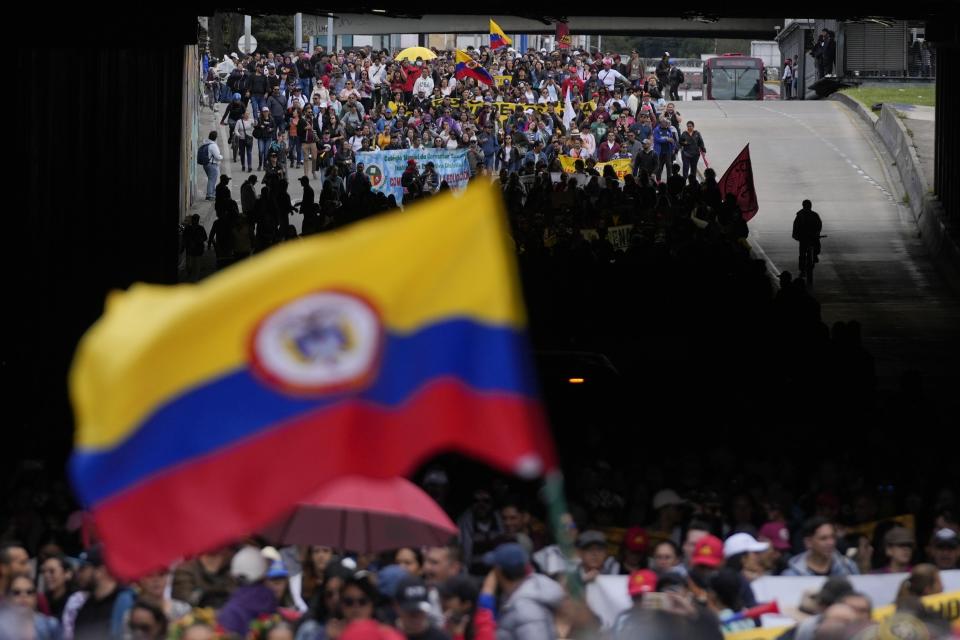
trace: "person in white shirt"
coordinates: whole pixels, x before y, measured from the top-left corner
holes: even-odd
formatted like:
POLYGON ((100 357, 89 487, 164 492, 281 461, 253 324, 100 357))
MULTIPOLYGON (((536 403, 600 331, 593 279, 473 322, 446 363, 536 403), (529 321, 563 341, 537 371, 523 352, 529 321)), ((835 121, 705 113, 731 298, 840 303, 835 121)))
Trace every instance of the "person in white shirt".
POLYGON ((781 79, 784 91, 784 98, 788 100, 792 99, 792 87, 794 75, 792 60, 788 58, 785 62, 782 77, 781 79))
POLYGON ((612 68, 612 60, 608 58, 605 58, 603 64, 604 64, 604 68, 598 72, 598 80, 605 86, 608 91, 612 91, 616 85, 617 79, 628 83, 628 79, 618 71, 612 68))
POLYGON ((433 93, 434 83, 429 71, 425 66, 421 70, 421 75, 415 82, 413 86, 413 91, 416 95, 420 90, 424 91, 424 95, 429 95, 433 93))
POLYGON ((215 131, 211 131, 206 142, 203 143, 202 147, 206 147, 208 162, 202 166, 206 173, 208 180, 206 195, 206 200, 215 200, 216 187, 219 181, 220 171, 219 167, 220 163, 223 159, 221 152, 216 142, 218 133, 215 131))
POLYGON ((613 97, 608 100, 605 104, 605 108, 607 111, 612 113, 612 107, 615 105, 619 105, 620 109, 622 109, 627 106, 627 102, 622 98, 622 93, 620 89, 615 89, 613 97))

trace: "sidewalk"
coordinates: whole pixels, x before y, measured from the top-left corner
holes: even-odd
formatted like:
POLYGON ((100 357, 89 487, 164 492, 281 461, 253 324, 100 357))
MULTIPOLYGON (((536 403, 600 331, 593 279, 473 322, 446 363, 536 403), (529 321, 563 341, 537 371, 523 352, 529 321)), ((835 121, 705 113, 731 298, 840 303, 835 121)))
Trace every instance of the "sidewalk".
MULTIPOLYGON (((233 199, 239 203, 241 185, 251 175, 256 175, 258 179, 256 190, 259 197, 264 171, 255 171, 251 173, 242 171, 238 155, 238 162, 233 162, 231 149, 226 142, 229 136, 229 128, 228 124, 220 125, 220 120, 225 112, 226 104, 218 104, 219 111, 212 113, 208 108, 201 108, 199 129, 201 139, 205 139, 211 130, 219 132, 217 142, 224 159, 221 165, 221 175, 227 175, 231 177, 229 185, 233 199)), ((199 214, 201 223, 209 234, 216 216, 213 201, 200 199, 192 206, 187 215, 199 214)), ((303 188, 299 181, 303 169, 294 169, 288 173, 289 185, 288 190, 294 205, 302 200, 303 188)), ((216 271, 216 257, 213 249, 208 249, 201 260, 200 271, 200 279, 216 271)), ((178 267, 179 281, 186 282, 185 261, 181 253, 178 267)), ((300 234, 302 217, 295 212, 291 217, 291 222, 300 234)), ((320 182, 311 178, 310 183, 318 199, 322 186, 320 182)), ((198 167, 200 175, 200 191, 205 193, 206 177, 202 168, 198 167)), ((253 150, 253 162, 257 163, 258 150, 253 150)))

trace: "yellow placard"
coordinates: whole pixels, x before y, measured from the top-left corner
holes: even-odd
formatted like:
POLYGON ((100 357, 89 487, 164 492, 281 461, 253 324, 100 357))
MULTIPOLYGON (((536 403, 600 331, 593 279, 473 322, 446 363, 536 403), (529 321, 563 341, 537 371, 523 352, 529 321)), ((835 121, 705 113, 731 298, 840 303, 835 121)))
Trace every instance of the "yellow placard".
MULTIPOLYGON (((923 597, 921 601, 924 607, 933 613, 947 620, 952 621, 960 620, 960 591, 952 591, 952 592, 937 594, 923 597)), ((887 619, 894 615, 896 611, 895 606, 891 604, 874 609, 872 616, 874 620, 879 622, 887 619)))
MULTIPOLYGON (((593 167, 602 175, 605 166, 609 165, 613 166, 618 178, 622 180, 624 176, 632 172, 632 161, 628 158, 620 158, 606 162, 596 163, 593 167)), ((564 172, 570 174, 575 173, 575 165, 577 158, 566 156, 560 156, 561 167, 564 172)))
POLYGON ((915 531, 915 520, 913 514, 905 514, 893 517, 852 526, 844 527, 844 534, 854 533, 858 533, 866 536, 872 540, 876 528, 880 523, 892 521, 905 528, 915 531))

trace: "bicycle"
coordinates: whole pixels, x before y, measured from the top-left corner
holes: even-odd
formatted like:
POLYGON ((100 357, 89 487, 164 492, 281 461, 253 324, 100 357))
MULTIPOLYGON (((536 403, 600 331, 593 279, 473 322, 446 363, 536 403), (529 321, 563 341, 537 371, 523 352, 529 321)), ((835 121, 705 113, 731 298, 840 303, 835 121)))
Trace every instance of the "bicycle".
MULTIPOLYGON (((808 285, 813 285, 813 272, 816 262, 815 247, 814 243, 801 243, 800 247, 799 262, 799 267, 800 275, 804 278, 808 285)), ((828 237, 827 235, 819 235, 818 238, 820 239, 828 237)))

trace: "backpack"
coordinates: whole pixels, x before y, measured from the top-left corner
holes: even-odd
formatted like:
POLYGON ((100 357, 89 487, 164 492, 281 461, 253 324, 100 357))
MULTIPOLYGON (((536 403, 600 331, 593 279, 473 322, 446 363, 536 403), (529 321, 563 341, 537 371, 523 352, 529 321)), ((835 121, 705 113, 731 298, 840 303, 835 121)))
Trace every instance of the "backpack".
POLYGON ((198 150, 197 155, 197 165, 205 166, 210 163, 210 156, 209 147, 211 143, 208 141, 201 145, 198 150))

